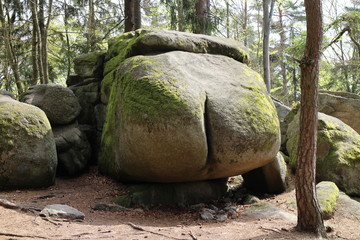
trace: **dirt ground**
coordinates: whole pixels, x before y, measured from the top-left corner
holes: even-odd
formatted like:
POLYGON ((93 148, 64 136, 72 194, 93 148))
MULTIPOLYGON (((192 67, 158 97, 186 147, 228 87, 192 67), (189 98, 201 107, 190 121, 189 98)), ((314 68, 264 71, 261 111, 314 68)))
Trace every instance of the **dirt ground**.
MULTIPOLYGON (((224 222, 219 223, 214 220, 208 221, 200 219, 198 212, 171 207, 158 207, 145 210, 141 212, 114 212, 96 211, 92 209, 96 203, 111 203, 111 199, 125 191, 125 186, 99 174, 96 168, 92 168, 86 173, 76 178, 68 179, 57 179, 55 185, 47 189, 39 190, 28 190, 0 192, 0 199, 6 199, 15 203, 36 209, 40 209, 49 204, 66 204, 76 208, 85 214, 85 221, 79 222, 57 221, 39 217, 36 211, 26 213, 19 210, 12 210, 0 206, 0 239, 86 239, 120 239, 131 240, 150 239, 215 240, 241 240, 250 239, 254 240, 287 239, 317 239, 316 237, 294 231, 296 220, 288 220, 281 218, 259 218, 240 215, 247 206, 237 206, 239 217, 235 219, 229 219, 224 222)), ((337 209, 333 218, 326 221, 325 225, 330 227, 332 231, 328 233, 329 239, 360 239, 360 220, 342 210, 341 204, 337 209)), ((295 196, 293 192, 289 192, 277 196, 260 200, 272 204, 292 214, 297 214, 285 203, 295 196)))

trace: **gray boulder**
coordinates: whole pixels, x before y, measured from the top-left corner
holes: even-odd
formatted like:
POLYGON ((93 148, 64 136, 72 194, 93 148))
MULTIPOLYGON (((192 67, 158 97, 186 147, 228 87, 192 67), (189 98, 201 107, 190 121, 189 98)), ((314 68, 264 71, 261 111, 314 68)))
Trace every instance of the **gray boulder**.
POLYGON ((74 59, 74 70, 76 74, 83 78, 102 78, 103 74, 103 68, 105 53, 107 52, 103 51, 95 51, 97 52, 93 52, 86 54, 81 55, 75 58, 74 59))
POLYGON ((280 142, 279 123, 275 108, 260 76, 245 65, 225 56, 174 51, 157 55, 131 57, 123 62, 116 72, 117 77, 110 88, 111 92, 102 138, 102 156, 99 162, 99 167, 102 172, 120 179, 163 182, 193 181, 198 180, 221 178, 240 174, 265 165, 273 160, 279 150, 280 142))
MULTIPOLYGON (((341 189, 349 195, 360 195, 360 136, 357 132, 340 120, 322 113, 319 113, 317 144, 317 181, 332 181, 341 189)), ((294 170, 296 167, 297 150, 299 131, 299 114, 297 114, 293 121, 290 124, 287 133, 288 138, 287 145, 287 149, 289 153, 289 164, 294 170)))
POLYGON ((138 55, 142 55, 157 52, 182 51, 198 53, 202 53, 217 54, 227 56, 244 63, 248 63, 248 50, 239 42, 234 40, 205 35, 173 31, 139 29, 134 32, 129 32, 114 38, 110 39, 108 43, 109 47, 106 55, 104 69, 104 76, 113 70, 123 61, 127 58, 138 55))
POLYGON ((248 63, 248 53, 245 47, 239 42, 234 40, 210 36, 204 35, 173 31, 149 30, 140 29, 134 32, 129 32, 114 38, 110 39, 108 43, 109 47, 105 60, 104 69, 104 78, 102 82, 102 90, 101 99, 103 103, 107 104, 111 85, 117 77, 116 74, 116 69, 124 60, 133 56, 150 54, 162 52, 177 51, 181 51, 199 53, 205 53, 222 55, 230 57, 243 63, 248 63))
POLYGON ((58 160, 59 164, 58 169, 59 174, 64 175, 68 175, 72 176, 77 174, 86 168, 89 161, 91 157, 91 149, 88 141, 86 136, 79 128, 76 123, 71 125, 61 126, 54 127, 53 131, 56 143, 56 147, 58 156, 58 160))
POLYGON ((40 84, 29 88, 22 98, 23 102, 36 106, 43 110, 48 118, 51 124, 57 125, 61 125, 68 124, 74 121, 79 114, 81 109, 80 105, 75 95, 71 90, 60 85, 50 84, 40 84))
POLYGON ((274 160, 262 167, 251 171, 242 175, 245 183, 245 187, 250 190, 259 192, 274 193, 280 193, 285 191, 286 187, 287 167, 283 157, 281 153, 279 152, 274 160))
POLYGON ((73 220, 83 220, 85 217, 84 213, 81 212, 75 208, 72 207, 64 204, 50 204, 52 205, 47 205, 40 213, 39 215, 43 217, 57 218, 73 220))
POLYGON ((321 91, 319 94, 319 112, 321 112, 339 119, 351 127, 360 134, 360 95, 354 94, 353 93, 339 92, 321 91))
POLYGON ((55 143, 50 124, 44 112, 40 109, 34 106, 16 101, 8 96, 0 95, 0 189, 36 188, 49 186, 53 184, 55 177, 57 162, 55 143))
POLYGON ((79 103, 81 107, 81 110, 78 119, 79 124, 95 124, 94 110, 96 103, 97 105, 100 101, 100 87, 98 82, 90 81, 89 82, 89 83, 84 85, 71 87, 72 90, 77 98, 79 103))

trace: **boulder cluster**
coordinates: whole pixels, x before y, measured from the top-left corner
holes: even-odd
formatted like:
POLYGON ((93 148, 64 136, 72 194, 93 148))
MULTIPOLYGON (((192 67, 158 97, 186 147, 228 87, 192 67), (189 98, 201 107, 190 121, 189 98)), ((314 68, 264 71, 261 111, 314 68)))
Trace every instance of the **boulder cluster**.
MULTIPOLYGON (((261 76, 247 66, 248 56, 246 50, 240 43, 228 39, 171 31, 139 30, 110 39, 107 51, 94 52, 77 57, 74 61, 75 74, 68 76, 67 87, 54 84, 42 84, 31 87, 20 97, 20 101, 14 100, 9 93, 0 91, 0 189, 46 187, 54 183, 55 175, 77 176, 91 164, 97 164, 102 173, 122 181, 162 183, 161 190, 169 188, 173 194, 163 201, 176 197, 174 201, 192 204, 198 202, 186 199, 199 189, 197 184, 209 186, 207 181, 242 175, 246 188, 256 191, 275 193, 285 191, 288 165, 295 172, 299 124, 299 105, 291 109, 271 97, 267 92, 261 76), (174 188, 173 182, 187 187, 174 188)), ((328 92, 320 92, 319 98, 318 150, 317 157, 317 181, 331 181, 348 194, 360 196, 360 120, 360 96, 355 94, 328 92)), ((147 186, 143 190, 136 188, 129 199, 125 195, 119 199, 137 203, 148 200, 158 186, 147 186)), ((215 193, 223 191, 203 190, 204 193, 215 193)), ((221 188, 225 181, 219 180, 221 188)))

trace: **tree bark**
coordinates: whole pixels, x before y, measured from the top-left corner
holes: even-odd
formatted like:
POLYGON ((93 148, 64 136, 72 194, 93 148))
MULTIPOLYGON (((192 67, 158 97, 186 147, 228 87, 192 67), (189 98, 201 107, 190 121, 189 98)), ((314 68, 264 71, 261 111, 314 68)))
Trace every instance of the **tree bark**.
POLYGON ((133 31, 138 29, 141 28, 141 15, 140 0, 125 0, 125 32, 133 31))
POLYGON ((209 17, 210 9, 210 4, 209 0, 197 0, 197 2, 195 5, 195 22, 193 28, 194 26, 194 33, 201 34, 210 34, 211 32, 210 21, 209 17))
POLYGON ((33 69, 32 78, 32 84, 35 85, 38 83, 39 79, 39 62, 38 58, 39 56, 38 54, 39 44, 38 40, 39 36, 39 29, 37 11, 38 6, 37 5, 37 0, 34 0, 30 1, 30 7, 32 14, 32 41, 32 65, 33 69))
POLYGON ((286 70, 285 57, 286 40, 285 31, 283 20, 283 11, 281 3, 279 3, 278 6, 279 19, 280 31, 279 36, 280 34, 280 47, 279 52, 281 57, 280 68, 281 66, 281 70, 280 72, 282 77, 283 83, 282 81, 282 86, 284 97, 284 101, 286 105, 289 105, 289 95, 287 86, 288 82, 286 70))
POLYGON ((275 0, 263 0, 263 62, 264 80, 266 84, 267 90, 270 94, 271 88, 270 65, 269 52, 270 31, 270 26, 275 0))
POLYGON ((298 152, 296 176, 296 195, 298 214, 297 230, 311 232, 326 237, 326 234, 316 195, 315 180, 316 175, 317 125, 318 120, 317 115, 318 80, 319 74, 319 64, 321 51, 322 35, 322 19, 321 0, 305 0, 305 5, 307 25, 307 34, 305 52, 300 64, 301 72, 301 91, 300 130, 300 135, 298 148, 298 152))
POLYGON ((89 51, 92 52, 96 50, 96 46, 95 29, 95 13, 94 0, 89 0, 89 11, 87 28, 87 32, 88 48, 89 51))

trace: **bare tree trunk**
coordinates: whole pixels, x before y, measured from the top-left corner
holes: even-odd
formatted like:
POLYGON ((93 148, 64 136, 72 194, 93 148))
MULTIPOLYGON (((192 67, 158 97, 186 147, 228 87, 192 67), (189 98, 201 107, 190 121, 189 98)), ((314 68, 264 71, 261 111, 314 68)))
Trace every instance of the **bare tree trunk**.
POLYGON ((140 0, 125 0, 125 32, 133 31, 137 29, 141 28, 141 13, 140 0))
POLYGON ((30 7, 32 14, 32 23, 33 27, 32 32, 32 65, 33 69, 32 84, 35 85, 38 83, 39 79, 39 67, 38 62, 39 64, 38 57, 39 57, 38 53, 39 45, 38 41, 39 35, 39 29, 37 11, 38 6, 37 5, 37 0, 33 0, 31 1, 30 2, 30 7))
POLYGON ((270 31, 270 26, 275 0, 263 0, 263 62, 264 80, 266 84, 267 90, 270 94, 271 88, 270 65, 269 51, 270 31))
POLYGON ((90 52, 92 52, 96 50, 96 46, 95 31, 95 13, 94 2, 93 0, 89 0, 89 11, 87 28, 87 32, 88 48, 90 52))
POLYGON ((244 45, 247 46, 248 44, 248 35, 247 37, 248 31, 247 32, 248 24, 248 5, 247 1, 249 0, 244 0, 244 19, 243 24, 244 40, 244 45))
POLYGON ((65 34, 66 38, 67 52, 67 78, 65 79, 69 79, 69 78, 71 71, 71 55, 70 57, 71 49, 69 36, 68 29, 68 22, 69 16, 67 2, 68 1, 64 0, 64 16, 65 34))
POLYGON ((286 39, 284 26, 283 21, 283 10, 280 2, 278 5, 279 20, 280 30, 279 36, 280 34, 280 48, 279 52, 281 57, 281 61, 280 65, 281 69, 281 74, 283 81, 282 85, 283 91, 283 93, 285 97, 285 104, 289 105, 289 95, 287 85, 288 83, 286 70, 285 57, 286 39))
POLYGON ((182 31, 181 32, 185 31, 185 24, 184 13, 183 4, 183 0, 177 0, 177 10, 178 14, 177 21, 178 27, 178 31, 182 31))
POLYGON ((8 22, 5 20, 4 7, 1 0, 0 1, 0 20, 1 24, 3 27, 3 33, 5 46, 5 50, 7 58, 9 61, 10 66, 13 72, 14 77, 18 92, 19 95, 23 93, 24 91, 20 77, 19 70, 18 61, 17 63, 16 55, 13 50, 10 39, 11 34, 9 29, 8 22))
POLYGON ((201 34, 210 34, 211 32, 210 21, 209 16, 210 18, 210 4, 209 0, 197 0, 197 2, 195 5, 195 23, 193 27, 194 27, 194 33, 201 34))
POLYGON ((227 35, 226 33, 227 38, 230 38, 230 13, 229 4, 229 0, 226 0, 226 31, 227 35))
POLYGON ((305 51, 300 65, 301 69, 301 92, 300 131, 296 176, 296 195, 298 214, 297 230, 302 231, 313 232, 326 238, 326 234, 316 195, 315 180, 316 173, 317 125, 318 120, 317 115, 318 80, 319 76, 319 65, 323 32, 322 31, 322 17, 321 0, 305 0, 305 5, 307 25, 307 35, 305 51))

